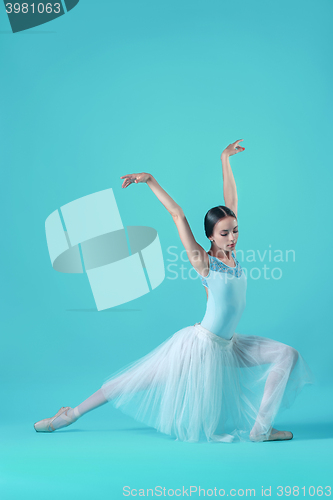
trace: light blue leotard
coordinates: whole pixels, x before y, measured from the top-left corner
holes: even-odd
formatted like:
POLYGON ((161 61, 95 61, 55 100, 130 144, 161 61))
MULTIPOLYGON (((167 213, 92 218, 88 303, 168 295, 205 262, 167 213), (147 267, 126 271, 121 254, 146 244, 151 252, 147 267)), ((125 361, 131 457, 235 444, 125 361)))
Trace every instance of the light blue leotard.
POLYGON ((198 273, 204 286, 208 287, 208 297, 205 315, 200 324, 213 333, 223 338, 230 339, 234 333, 245 307, 246 301, 246 294, 247 280, 245 274, 233 252, 232 256, 237 267, 230 267, 215 257, 208 254, 210 270, 207 276, 203 277, 198 273))

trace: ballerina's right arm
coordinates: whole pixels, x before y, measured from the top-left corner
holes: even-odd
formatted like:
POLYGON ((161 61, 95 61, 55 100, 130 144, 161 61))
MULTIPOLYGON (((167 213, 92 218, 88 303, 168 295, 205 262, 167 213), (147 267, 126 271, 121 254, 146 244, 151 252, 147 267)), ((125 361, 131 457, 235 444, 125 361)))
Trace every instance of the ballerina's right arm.
POLYGON ((139 173, 137 174, 128 174, 119 178, 124 179, 122 186, 124 188, 133 183, 141 183, 146 182, 150 188, 172 216, 178 230, 180 238, 189 258, 191 265, 196 269, 198 273, 204 277, 209 273, 209 260, 208 255, 204 249, 196 242, 187 220, 182 209, 166 192, 158 183, 152 175, 148 173, 139 173))

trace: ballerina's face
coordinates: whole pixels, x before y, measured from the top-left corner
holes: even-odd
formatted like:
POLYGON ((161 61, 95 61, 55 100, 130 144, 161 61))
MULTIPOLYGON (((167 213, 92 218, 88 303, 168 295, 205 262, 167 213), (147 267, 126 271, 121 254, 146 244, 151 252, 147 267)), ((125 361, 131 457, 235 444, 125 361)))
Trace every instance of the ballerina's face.
POLYGON ((238 221, 233 217, 229 216, 220 220, 216 223, 214 227, 213 234, 209 239, 213 242, 214 241, 216 246, 225 251, 231 251, 235 248, 238 238, 238 221))

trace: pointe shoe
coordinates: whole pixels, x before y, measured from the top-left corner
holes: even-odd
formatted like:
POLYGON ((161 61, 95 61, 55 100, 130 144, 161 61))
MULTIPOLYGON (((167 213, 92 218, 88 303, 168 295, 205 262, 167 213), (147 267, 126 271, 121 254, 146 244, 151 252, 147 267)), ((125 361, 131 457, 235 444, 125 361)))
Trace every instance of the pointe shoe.
POLYGON ((37 422, 34 425, 36 432, 52 432, 56 430, 53 426, 52 423, 59 415, 60 417, 68 422, 66 426, 67 426, 76 421, 79 417, 80 416, 76 408, 75 407, 74 412, 75 418, 71 418, 64 414, 68 410, 73 408, 69 407, 62 407, 53 417, 44 419, 37 422))
POLYGON ((261 442, 271 441, 290 440, 293 438, 293 434, 291 432, 287 431, 278 431, 276 432, 271 432, 268 437, 262 440, 262 438, 261 440, 262 435, 252 436, 250 435, 251 442, 252 441, 263 441, 261 442))
POLYGON ((271 433, 267 440, 266 438, 264 441, 274 441, 287 440, 291 440, 293 437, 293 433, 289 431, 278 431, 274 433, 271 433))

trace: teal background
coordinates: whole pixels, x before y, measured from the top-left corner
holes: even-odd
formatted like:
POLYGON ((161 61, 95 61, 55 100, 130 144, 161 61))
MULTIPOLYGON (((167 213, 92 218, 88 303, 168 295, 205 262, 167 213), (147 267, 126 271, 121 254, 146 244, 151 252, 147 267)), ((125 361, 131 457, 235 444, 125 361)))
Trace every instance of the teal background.
POLYGON ((272 487, 272 497, 277 499, 276 486, 327 486, 332 478, 332 350, 331 303, 332 249, 331 184, 332 68, 330 56, 333 39, 331 24, 333 9, 331 1, 206 1, 158 1, 90 2, 82 0, 71 12, 41 27, 12 35, 4 6, 0 11, 2 216, 1 377, 1 469, 0 490, 2 499, 123 499, 122 488, 187 487, 194 485, 204 488, 256 488, 256 496, 261 496, 261 487, 272 487), (294 439, 287 442, 222 444, 177 442, 105 405, 91 412, 71 426, 50 434, 36 434, 32 423, 55 414, 61 406, 76 406, 98 389, 112 373, 149 352, 175 332, 202 319, 207 298, 201 281, 188 278, 189 263, 177 259, 176 270, 185 265, 184 280, 169 270, 170 248, 180 256, 182 245, 172 218, 147 185, 132 185, 122 190, 120 175, 149 171, 183 209, 197 241, 208 251, 209 245, 202 226, 205 213, 212 207, 224 203, 220 154, 225 147, 239 138, 246 150, 230 159, 238 189, 239 240, 236 251, 244 250, 243 268, 281 267, 282 279, 248 279, 247 308, 238 327, 239 333, 263 335, 296 347, 314 372, 316 384, 304 388, 291 409, 278 416, 274 427, 294 432, 294 439), (112 186, 124 225, 148 225, 157 229, 165 258, 166 280, 153 292, 116 308, 97 312, 86 275, 59 274, 52 269, 46 245, 44 223, 49 214, 67 202, 112 186), (295 250, 295 262, 246 262, 247 251, 262 252, 269 250, 295 250))

